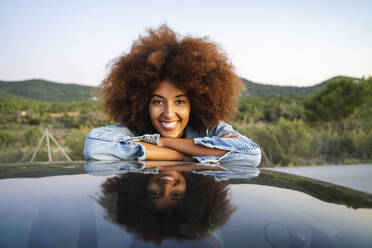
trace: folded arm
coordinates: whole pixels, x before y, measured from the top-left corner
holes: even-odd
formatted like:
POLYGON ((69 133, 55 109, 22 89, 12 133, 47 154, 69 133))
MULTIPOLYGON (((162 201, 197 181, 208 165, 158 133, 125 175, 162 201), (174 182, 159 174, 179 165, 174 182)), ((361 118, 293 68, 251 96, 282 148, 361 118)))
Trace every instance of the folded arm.
POLYGON ((213 163, 234 161, 238 160, 240 161, 244 160, 248 166, 256 166, 260 163, 261 157, 261 152, 259 146, 246 137, 233 130, 231 126, 225 123, 221 122, 215 129, 208 133, 204 134, 198 134, 197 138, 190 139, 176 138, 154 137, 150 139, 150 143, 147 142, 147 138, 143 139, 139 136, 135 136, 129 129, 116 126, 110 126, 93 129, 88 135, 84 149, 84 155, 87 160, 166 160, 196 161, 203 163, 213 163), (158 145, 149 144, 153 141, 158 139, 158 145))
MULTIPOLYGON (((169 138, 161 137, 159 141, 158 145, 162 147, 173 149, 182 153, 187 154, 191 156, 213 156, 220 157, 228 153, 228 150, 226 150, 215 148, 211 148, 201 145, 195 144, 193 139, 175 138, 169 138)), ((238 138, 239 136, 240 135, 232 136, 231 133, 228 133, 223 135, 219 138, 238 138)))
POLYGON ((175 149, 170 148, 157 145, 155 145, 140 141, 135 141, 135 142, 140 144, 145 147, 146 155, 146 159, 149 160, 162 160, 166 161, 170 160, 179 161, 196 161, 186 154, 182 153, 182 152, 175 149))

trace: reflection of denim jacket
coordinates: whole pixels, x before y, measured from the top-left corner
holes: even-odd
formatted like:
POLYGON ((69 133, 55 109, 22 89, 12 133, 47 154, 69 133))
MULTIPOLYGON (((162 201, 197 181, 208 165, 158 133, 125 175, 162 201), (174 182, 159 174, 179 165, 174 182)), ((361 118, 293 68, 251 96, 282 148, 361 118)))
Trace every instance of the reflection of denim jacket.
MULTIPOLYGON (((238 160, 244 160, 244 164, 251 166, 259 166, 261 159, 261 151, 259 146, 243 135, 241 135, 228 124, 222 121, 214 129, 210 130, 193 131, 190 127, 186 127, 185 131, 184 138, 193 139, 195 144, 230 151, 221 157, 209 156, 194 156, 195 159, 202 163, 209 163, 228 162, 238 160), (240 138, 219 138, 223 135, 230 132, 233 136, 240 135, 240 138)), ((145 147, 138 143, 132 141, 139 140, 144 136, 137 136, 128 128, 116 125, 97 128, 90 131, 86 140, 84 150, 85 160, 146 160, 146 156, 145 147)))
MULTIPOLYGON (((159 174, 159 167, 154 167, 146 168, 146 161, 94 161, 90 160, 84 162, 84 167, 87 173, 91 175, 101 176, 105 176, 123 174, 129 173, 152 174, 159 174)), ((205 166, 205 170, 200 169, 192 171, 193 173, 208 176, 213 176, 215 180, 222 181, 220 180, 241 179, 251 179, 257 177, 260 173, 260 169, 244 164, 235 165, 230 162, 228 163, 222 163, 219 165, 215 165, 212 167, 219 167, 221 171, 208 170, 209 165, 205 166)), ((204 165, 200 163, 194 162, 179 162, 180 165, 190 166, 193 165, 204 165)))

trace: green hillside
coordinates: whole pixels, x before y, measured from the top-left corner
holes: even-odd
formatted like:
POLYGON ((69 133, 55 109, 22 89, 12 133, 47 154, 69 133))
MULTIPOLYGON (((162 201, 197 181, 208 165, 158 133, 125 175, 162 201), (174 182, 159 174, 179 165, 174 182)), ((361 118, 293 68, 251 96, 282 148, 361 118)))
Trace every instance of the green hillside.
MULTIPOLYGON (((34 80, 18 81, 0 81, 0 97, 20 97, 34 99, 44 101, 58 101, 67 102, 88 100, 97 95, 95 91, 95 87, 72 84, 64 84, 38 79, 32 79, 34 80)), ((308 87, 278 86, 255 83, 249 80, 242 78, 241 79, 247 87, 246 91, 242 94, 249 96, 267 97, 290 96, 296 96, 309 95, 326 85, 328 81, 343 77, 342 75, 337 77, 334 77, 314 86, 308 87)), ((355 80, 359 80, 361 79, 353 78, 355 80)))
POLYGON ((33 80, 19 81, 0 81, 0 96, 17 96, 40 100, 43 101, 60 101, 65 102, 78 101, 89 100, 95 95, 94 91, 95 87, 72 84, 66 84, 58 83, 37 79, 31 79, 33 80))
MULTIPOLYGON (((246 95, 265 97, 286 96, 294 96, 309 95, 313 93, 323 87, 326 86, 328 81, 341 78, 351 78, 349 77, 342 76, 338 76, 329 79, 321 83, 314 86, 308 87, 281 86, 261 84, 253 82, 243 78, 241 78, 243 82, 247 87, 247 90, 243 93, 246 95)), ((351 79, 358 81, 361 79, 355 78, 351 79)))

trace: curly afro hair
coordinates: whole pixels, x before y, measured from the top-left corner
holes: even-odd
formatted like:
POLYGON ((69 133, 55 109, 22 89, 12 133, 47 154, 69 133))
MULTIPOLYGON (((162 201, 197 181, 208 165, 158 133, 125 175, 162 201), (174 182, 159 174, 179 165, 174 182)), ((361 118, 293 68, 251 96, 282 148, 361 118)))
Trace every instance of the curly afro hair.
POLYGON ((229 185, 227 181, 217 181, 211 176, 206 176, 185 172, 181 174, 186 178, 187 188, 186 194, 179 205, 162 212, 156 210, 147 194, 147 185, 150 179, 154 175, 148 174, 144 174, 130 173, 118 176, 110 177, 101 185, 102 194, 95 199, 106 211, 105 219, 124 227, 127 232, 132 233, 146 241, 152 241, 156 243, 161 243, 164 239, 173 238, 181 240, 199 239, 204 238, 212 233, 219 227, 225 224, 236 209, 230 202, 229 185))
POLYGON ((162 81, 167 79, 173 82, 177 88, 185 91, 191 103, 190 124, 195 131, 211 128, 216 125, 220 120, 229 121, 233 119, 238 96, 243 86, 239 78, 235 73, 232 65, 220 46, 210 41, 207 37, 199 38, 188 36, 181 37, 166 25, 162 25, 156 29, 149 29, 146 36, 140 36, 138 40, 134 42, 129 52, 120 56, 112 62, 110 71, 100 86, 103 99, 103 107, 106 113, 115 121, 139 134, 155 132, 148 113, 148 104, 153 92, 162 81))

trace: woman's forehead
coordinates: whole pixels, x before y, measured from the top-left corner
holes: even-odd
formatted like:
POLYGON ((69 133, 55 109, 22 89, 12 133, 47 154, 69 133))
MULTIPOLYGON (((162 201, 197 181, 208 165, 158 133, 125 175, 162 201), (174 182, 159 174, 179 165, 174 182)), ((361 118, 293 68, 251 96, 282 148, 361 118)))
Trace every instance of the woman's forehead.
POLYGON ((154 90, 153 95, 166 96, 179 97, 185 95, 186 95, 186 91, 178 87, 171 81, 166 79, 166 80, 161 81, 156 89, 154 90))

